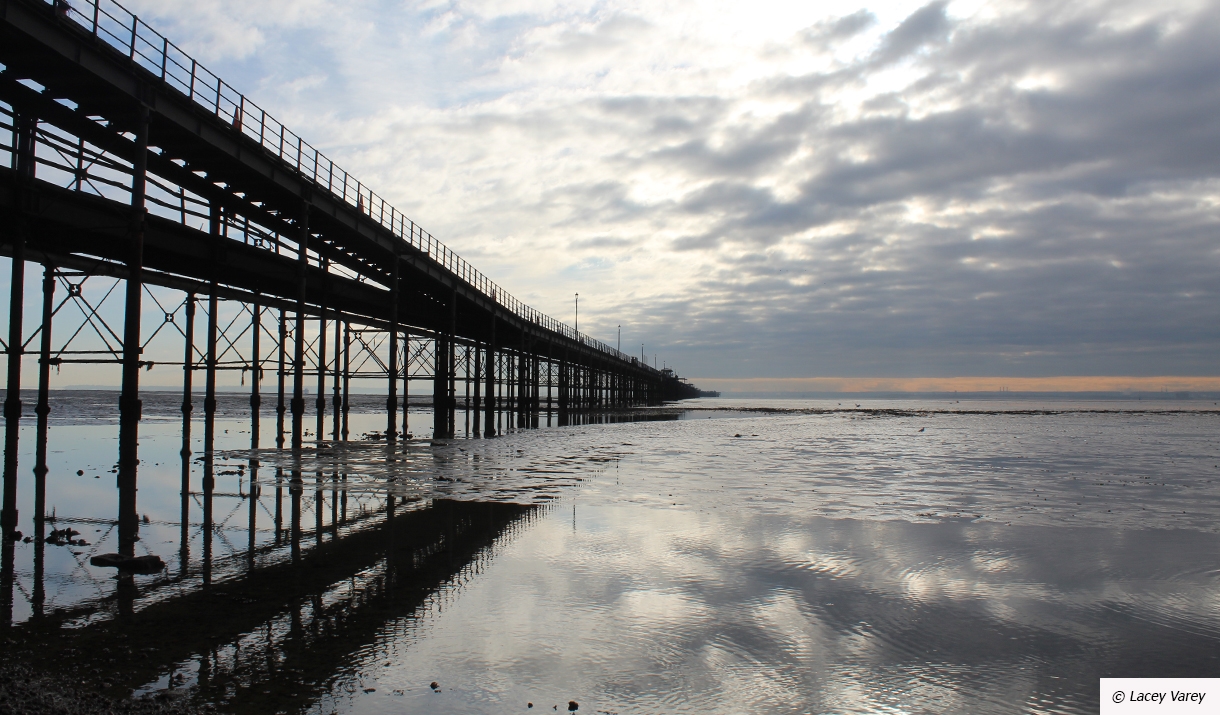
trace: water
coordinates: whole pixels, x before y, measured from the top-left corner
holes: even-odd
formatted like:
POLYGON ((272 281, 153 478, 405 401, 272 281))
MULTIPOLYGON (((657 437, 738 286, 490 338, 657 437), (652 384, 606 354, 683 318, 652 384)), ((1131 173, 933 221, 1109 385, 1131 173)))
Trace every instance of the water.
MULTIPOLYGON (((34 544, 16 544, 13 652, 85 674, 110 693, 177 694, 237 712, 372 713, 562 711, 625 713, 1095 713, 1099 676, 1213 676, 1220 662, 1220 408, 1209 402, 703 401, 647 412, 649 420, 513 431, 494 439, 430 441, 424 412, 410 414, 416 439, 396 450, 379 441, 312 443, 298 462, 272 449, 249 451, 249 409, 237 395, 221 401, 213 493, 202 493, 201 423, 195 422, 185 501, 177 396, 145 396, 139 496, 142 550, 163 557, 167 571, 122 582, 87 558, 115 549, 113 396, 62 394, 52 429, 48 507, 88 545, 45 546, 39 609, 34 544)), ((375 435, 385 422, 373 398, 351 417, 353 434, 375 435)), ((31 455, 22 453, 21 528, 32 533, 31 455)), ((261 443, 274 445, 274 418, 263 419, 261 443)), ((32 429, 21 444, 32 454, 32 429)))

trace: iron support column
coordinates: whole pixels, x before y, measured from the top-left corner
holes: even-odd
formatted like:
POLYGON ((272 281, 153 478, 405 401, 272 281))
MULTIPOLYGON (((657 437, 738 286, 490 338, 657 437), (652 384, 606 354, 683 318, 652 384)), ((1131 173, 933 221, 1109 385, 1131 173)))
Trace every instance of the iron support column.
POLYGON ((143 285, 143 254, 144 234, 147 211, 145 203, 149 117, 148 107, 141 105, 138 109, 131 195, 132 222, 127 269, 126 296, 120 405, 118 485, 119 489, 119 539, 120 553, 126 556, 134 556, 134 543, 138 538, 137 500, 138 434, 141 406, 139 395, 139 377, 141 346, 141 309, 143 285))
MULTIPOLYGON (((3 498, 0 510, 0 536, 4 542, 11 542, 19 522, 17 505, 18 455, 19 428, 21 412, 20 389, 21 365, 23 350, 22 319, 23 315, 26 225, 19 225, 13 248, 11 268, 7 390, 4 406, 5 434, 3 484, 3 498)), ((23 212, 31 200, 32 183, 36 174, 35 148, 37 125, 37 119, 13 113, 13 167, 16 171, 18 182, 19 220, 24 224, 23 212)), ((6 579, 10 582, 13 565, 11 549, 6 547, 4 553, 6 579)), ((4 590, 11 599, 11 583, 4 590)), ((11 601, 6 601, 7 606, 11 611, 11 601)))
POLYGON ((205 392, 204 406, 205 418, 204 454, 205 466, 204 487, 205 495, 212 487, 212 456, 214 445, 214 421, 216 409, 216 386, 218 315, 218 303, 216 275, 218 268, 215 264, 215 256, 218 252, 221 238, 221 208, 213 204, 210 215, 210 238, 212 242, 213 265, 211 266, 212 278, 209 282, 208 313, 206 332, 205 392))
POLYGON ((474 390, 473 419, 473 435, 479 438, 481 430, 481 414, 482 404, 481 395, 483 386, 482 383, 482 351, 477 341, 474 346, 474 364, 473 368, 474 390))
POLYGON ((318 355, 317 386, 315 439, 319 441, 323 440, 325 436, 325 415, 327 402, 325 391, 325 386, 327 367, 327 317, 326 313, 327 287, 326 277, 329 270, 329 262, 326 258, 321 263, 323 278, 319 307, 320 311, 319 320, 318 355))
POLYGON ((47 460, 47 444, 49 424, 49 392, 51 337, 55 283, 55 269, 49 264, 44 266, 42 318, 40 342, 38 400, 36 408, 37 422, 35 468, 34 538, 35 552, 35 582, 32 603, 36 615, 41 616, 45 597, 42 569, 44 559, 45 541, 46 483, 48 471, 47 460))
MULTIPOLYGON (((305 328, 306 281, 308 259, 308 240, 309 204, 302 201, 300 216, 298 220, 297 251, 297 299, 296 303, 293 386, 293 396, 291 405, 292 419, 292 448, 295 453, 299 453, 303 441, 305 328)), ((294 471, 294 478, 299 478, 299 472, 294 471)))
POLYGON ((20 397, 21 364, 23 351, 22 319, 23 315, 25 251, 25 233, 19 229, 20 233, 13 247, 9 319, 7 391, 4 405, 5 423, 4 473, 3 482, 3 505, 0 517, 4 541, 16 540, 14 534, 18 525, 17 492, 17 480, 19 427, 22 407, 20 397))
POLYGON ((350 385, 350 324, 345 321, 343 336, 343 393, 341 438, 345 441, 349 438, 350 385))
POLYGON ((332 440, 336 441, 340 440, 342 403, 341 396, 341 352, 342 348, 341 337, 341 320, 337 319, 334 322, 334 345, 335 357, 333 378, 332 411, 333 416, 332 423, 332 440))
POLYGON ((496 345, 496 318, 493 311, 490 330, 490 336, 487 346, 485 389, 485 437, 495 437, 495 414, 496 406, 495 383, 496 345))
MULTIPOLYGON (((251 449, 258 449, 260 438, 260 421, 261 391, 260 386, 262 373, 260 355, 261 331, 261 304, 255 303, 252 307, 252 323, 251 368, 252 380, 250 400, 251 410, 251 449)), ((254 478, 252 465, 252 479, 254 478)))
POLYGON ((395 443, 397 438, 397 407, 398 353, 398 324, 399 294, 399 255, 394 255, 391 262, 390 293, 389 359, 387 393, 387 422, 386 435, 387 443, 395 443))
POLYGON ((446 438, 454 438, 456 431, 456 367, 455 363, 456 353, 456 312, 457 294, 455 289, 450 296, 450 320, 448 334, 448 353, 446 362, 448 382, 447 399, 447 425, 446 438))
POLYGON ((287 320, 285 310, 281 308, 279 312, 278 352, 277 389, 277 436, 276 440, 277 448, 282 449, 285 441, 285 420, 286 406, 285 402, 286 380, 286 360, 287 320))

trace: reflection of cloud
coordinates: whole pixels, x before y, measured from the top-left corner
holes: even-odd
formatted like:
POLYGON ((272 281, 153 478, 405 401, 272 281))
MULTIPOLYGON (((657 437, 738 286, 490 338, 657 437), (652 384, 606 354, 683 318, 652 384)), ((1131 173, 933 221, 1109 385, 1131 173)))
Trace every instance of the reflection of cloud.
POLYGON ((625 344, 642 342, 687 373, 709 376, 1213 374, 1220 306, 1214 295, 1217 169, 1205 147, 1216 144, 1220 103, 1220 12, 1213 6, 1108 3, 988 5, 974 14, 941 1, 904 10, 843 8, 843 17, 819 16, 810 5, 705 11, 692 4, 638 7, 523 2, 497 10, 469 4, 416 7, 333 3, 235 5, 226 0, 140 7, 141 15, 216 61, 219 70, 521 298, 560 317, 573 291, 589 297, 582 324, 604 339, 623 323, 625 344), (588 270, 564 255, 572 250, 603 259, 588 270))
MULTIPOLYGON (((1153 530, 1130 533, 1103 529, 1021 528, 821 519, 793 511, 765 516, 749 509, 716 512, 591 505, 582 498, 576 521, 560 508, 520 535, 430 624, 428 634, 394 657, 403 674, 443 671, 452 683, 490 683, 486 700, 503 702, 503 693, 526 686, 530 693, 582 693, 601 710, 663 712, 1007 712, 1015 701, 1052 695, 1064 711, 1088 710, 1096 674, 1155 662, 1186 663, 1215 651, 1214 590, 1208 572, 1198 570, 1198 553, 1213 553, 1217 535, 1153 530), (852 563, 855 569, 833 573, 804 568, 812 560, 852 563)), ((378 665, 387 658, 377 652, 367 662, 378 665)))

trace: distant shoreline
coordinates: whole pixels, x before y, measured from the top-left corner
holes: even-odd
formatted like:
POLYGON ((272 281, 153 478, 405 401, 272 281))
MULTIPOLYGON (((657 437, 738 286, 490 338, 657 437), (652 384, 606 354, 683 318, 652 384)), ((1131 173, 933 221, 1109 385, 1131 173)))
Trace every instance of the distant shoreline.
MULTIPOLYGON (((1150 391, 1130 392, 1108 391, 998 391, 920 392, 885 391, 835 392, 721 391, 718 397, 707 396, 701 399, 746 400, 755 399, 810 400, 854 399, 859 400, 956 400, 1015 401, 1032 400, 1171 401, 1185 400, 1220 401, 1220 391, 1150 391)), ((89 391, 118 393, 118 386, 91 385, 69 385, 51 388, 53 392, 89 391)), ((217 393, 227 395, 250 395, 250 387, 217 386, 217 393)), ((181 386, 141 386, 141 392, 181 393, 181 386)), ((365 387, 358 389, 353 388, 351 394, 364 396, 385 395, 384 389, 365 387)), ((411 393, 411 401, 431 400, 431 390, 411 393)), ((36 394, 36 390, 30 387, 23 387, 22 394, 36 394)), ((277 394, 273 387, 260 392, 265 396, 277 394)), ((203 395, 202 386, 195 386, 191 394, 203 395)), ((316 394, 307 388, 304 395, 316 394)), ((330 397, 333 393, 328 389, 325 394, 330 397)))

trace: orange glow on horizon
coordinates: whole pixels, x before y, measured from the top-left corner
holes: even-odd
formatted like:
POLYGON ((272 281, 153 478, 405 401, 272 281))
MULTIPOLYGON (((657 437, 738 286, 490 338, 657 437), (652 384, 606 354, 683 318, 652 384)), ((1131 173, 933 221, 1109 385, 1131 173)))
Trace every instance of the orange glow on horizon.
POLYGON ((690 378, 691 383, 703 389, 730 392, 912 392, 1078 392, 1204 392, 1220 391, 1220 376, 1161 376, 1145 377, 1123 376, 1053 376, 1049 377, 926 377, 904 378, 858 377, 766 378, 690 378))

